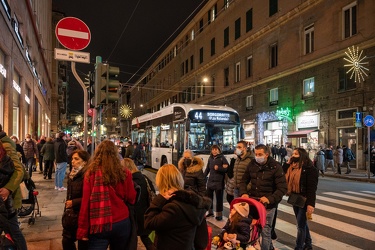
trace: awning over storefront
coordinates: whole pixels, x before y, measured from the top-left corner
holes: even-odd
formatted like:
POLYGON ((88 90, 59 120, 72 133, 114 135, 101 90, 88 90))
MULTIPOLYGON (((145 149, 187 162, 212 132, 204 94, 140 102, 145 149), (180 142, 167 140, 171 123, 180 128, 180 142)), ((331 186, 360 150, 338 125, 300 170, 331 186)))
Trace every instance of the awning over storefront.
POLYGON ((309 133, 314 132, 319 130, 317 129, 313 129, 311 130, 303 130, 292 132, 288 134, 287 133, 287 138, 307 138, 309 133))

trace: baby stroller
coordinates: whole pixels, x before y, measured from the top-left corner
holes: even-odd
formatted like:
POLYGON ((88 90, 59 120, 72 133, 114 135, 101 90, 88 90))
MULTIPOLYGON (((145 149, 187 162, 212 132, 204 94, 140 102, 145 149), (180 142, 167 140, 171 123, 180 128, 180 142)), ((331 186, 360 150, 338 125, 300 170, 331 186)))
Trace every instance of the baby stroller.
MULTIPOLYGON (((266 223, 266 209, 264 205, 258 201, 252 198, 236 198, 231 202, 230 206, 230 210, 232 209, 234 204, 244 202, 248 203, 250 209, 249 218, 252 217, 253 221, 250 227, 250 239, 247 244, 246 250, 249 249, 259 249, 254 247, 257 243, 263 229, 266 223)), ((218 248, 229 249, 236 249, 236 247, 232 245, 231 246, 227 245, 224 245, 224 242, 221 242, 217 244, 218 248)), ((216 239, 219 240, 220 242, 220 239, 216 239)))
POLYGON ((28 191, 28 198, 22 200, 22 205, 18 212, 19 217, 25 217, 29 215, 31 216, 28 221, 28 224, 30 224, 34 225, 36 216, 39 215, 40 218, 41 216, 41 212, 39 208, 39 205, 37 197, 39 193, 39 192, 35 190, 35 184, 32 180, 31 178, 28 179, 24 181, 24 182, 28 191))

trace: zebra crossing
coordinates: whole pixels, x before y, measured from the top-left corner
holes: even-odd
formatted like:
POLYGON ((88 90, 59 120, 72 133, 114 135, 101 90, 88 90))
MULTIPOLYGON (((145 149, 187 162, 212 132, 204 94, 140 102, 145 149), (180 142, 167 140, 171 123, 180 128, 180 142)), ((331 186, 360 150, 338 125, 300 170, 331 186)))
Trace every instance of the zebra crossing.
MULTIPOLYGON (((313 241, 313 249, 374 249, 375 241, 375 192, 365 190, 352 192, 354 191, 345 191, 338 192, 321 192, 317 197, 315 211, 313 215, 313 220, 309 222, 310 231, 313 241)), ((292 207, 286 202, 287 198, 285 195, 278 207, 278 213, 276 227, 278 236, 278 240, 274 242, 274 248, 282 250, 293 249, 297 232, 294 213, 292 207)), ((209 217, 207 221, 220 228, 224 226, 228 218, 224 216, 221 222, 209 217)), ((224 202, 225 214, 229 211, 229 204, 224 202)))

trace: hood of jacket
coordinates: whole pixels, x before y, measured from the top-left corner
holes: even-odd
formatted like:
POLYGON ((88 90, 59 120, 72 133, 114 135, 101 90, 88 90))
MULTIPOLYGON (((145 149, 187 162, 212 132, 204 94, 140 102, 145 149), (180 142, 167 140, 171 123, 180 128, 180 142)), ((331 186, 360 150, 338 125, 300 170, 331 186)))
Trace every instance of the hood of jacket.
POLYGON ((188 173, 193 173, 201 171, 203 168, 204 164, 203 160, 199 157, 194 156, 193 159, 192 165, 186 168, 185 169, 183 162, 184 164, 184 158, 181 158, 178 163, 178 167, 180 171, 184 171, 188 173))
POLYGON ((200 225, 205 217, 205 212, 209 209, 211 205, 211 201, 208 197, 204 197, 192 191, 183 190, 179 190, 174 192, 174 196, 170 199, 170 202, 173 202, 178 205, 190 222, 194 225, 200 225))

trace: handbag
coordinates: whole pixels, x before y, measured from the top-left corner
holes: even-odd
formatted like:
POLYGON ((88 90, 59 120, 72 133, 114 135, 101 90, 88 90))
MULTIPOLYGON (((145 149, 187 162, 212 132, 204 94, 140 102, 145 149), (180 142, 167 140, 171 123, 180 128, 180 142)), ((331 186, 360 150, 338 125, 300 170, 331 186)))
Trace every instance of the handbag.
POLYGON ((72 209, 71 208, 67 208, 64 212, 62 218, 62 224, 63 228, 69 231, 74 231, 78 229, 78 213, 72 209))
POLYGON ((145 180, 147 185, 147 189, 149 198, 149 202, 150 204, 152 200, 156 197, 156 193, 155 192, 151 187, 149 183, 150 180, 144 175, 145 180))
POLYGON ((289 196, 288 200, 286 201, 290 204, 294 206, 301 207, 299 208, 304 208, 306 201, 306 197, 303 196, 299 194, 295 193, 291 193, 289 196))

